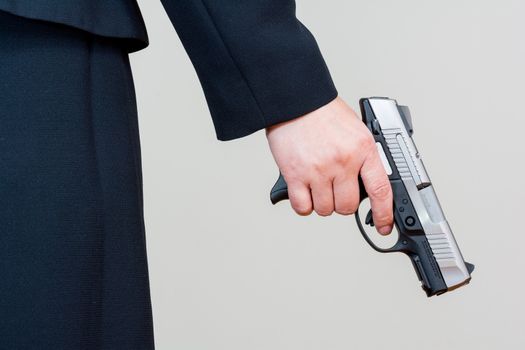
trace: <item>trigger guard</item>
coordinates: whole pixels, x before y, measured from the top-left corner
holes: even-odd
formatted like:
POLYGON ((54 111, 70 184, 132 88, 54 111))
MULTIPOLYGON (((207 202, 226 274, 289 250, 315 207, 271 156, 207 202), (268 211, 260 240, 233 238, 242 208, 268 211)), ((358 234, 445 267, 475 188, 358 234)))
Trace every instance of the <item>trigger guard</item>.
MULTIPOLYGON (((375 250, 381 253, 389 253, 403 251, 404 248, 402 243, 403 239, 400 233, 396 243, 392 247, 388 248, 382 248, 378 246, 371 240, 363 226, 360 218, 359 211, 359 207, 354 215, 355 215, 356 222, 359 230, 361 234, 367 243, 375 250)), ((365 197, 360 201, 362 202, 365 197)))

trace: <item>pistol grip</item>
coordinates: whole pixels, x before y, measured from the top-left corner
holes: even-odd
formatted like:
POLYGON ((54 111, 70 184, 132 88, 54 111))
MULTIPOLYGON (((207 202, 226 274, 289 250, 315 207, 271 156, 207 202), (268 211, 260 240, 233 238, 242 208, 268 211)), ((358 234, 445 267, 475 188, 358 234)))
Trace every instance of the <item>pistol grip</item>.
POLYGON ((276 182, 272 188, 270 194, 270 199, 273 205, 283 200, 289 199, 288 192, 287 184, 282 174, 279 174, 279 176, 276 182))

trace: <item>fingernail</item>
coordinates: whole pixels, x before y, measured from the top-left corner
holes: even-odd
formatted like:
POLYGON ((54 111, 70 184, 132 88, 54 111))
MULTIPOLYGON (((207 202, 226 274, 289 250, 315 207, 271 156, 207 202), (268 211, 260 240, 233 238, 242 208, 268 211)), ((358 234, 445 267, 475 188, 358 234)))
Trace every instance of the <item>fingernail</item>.
POLYGON ((391 233, 392 227, 390 226, 383 226, 379 228, 378 227, 378 232, 383 235, 387 235, 391 233))

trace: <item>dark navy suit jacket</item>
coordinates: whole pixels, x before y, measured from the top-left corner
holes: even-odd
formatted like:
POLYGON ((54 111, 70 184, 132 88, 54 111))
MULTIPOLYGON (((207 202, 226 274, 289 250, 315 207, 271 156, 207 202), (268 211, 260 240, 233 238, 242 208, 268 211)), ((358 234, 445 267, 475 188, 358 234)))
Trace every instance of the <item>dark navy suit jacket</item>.
MULTIPOLYGON (((317 45, 311 33, 296 19, 294 0, 161 0, 196 70, 204 91, 219 140, 227 140, 241 137, 268 126, 300 116, 314 110, 335 98, 337 93, 317 45)), ((113 38, 132 52, 146 47, 148 43, 147 33, 136 0, 0 0, 0 10, 26 17, 61 23, 98 35, 113 38)))

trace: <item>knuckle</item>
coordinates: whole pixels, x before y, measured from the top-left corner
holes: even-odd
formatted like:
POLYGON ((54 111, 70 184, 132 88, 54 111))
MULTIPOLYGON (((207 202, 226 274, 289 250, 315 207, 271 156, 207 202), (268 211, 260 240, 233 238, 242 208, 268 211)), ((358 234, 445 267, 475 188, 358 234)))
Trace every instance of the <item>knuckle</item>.
POLYGON ((321 209, 316 209, 316 213, 320 216, 327 217, 325 216, 330 216, 333 212, 333 210, 321 209))
POLYGON ((336 164, 341 165, 345 165, 350 162, 352 158, 354 153, 353 149, 345 145, 345 146, 340 147, 336 148, 333 154, 333 160, 336 164))
POLYGON ((355 213, 358 209, 359 205, 359 201, 355 199, 353 199, 345 203, 338 205, 335 209, 336 213, 340 214, 341 215, 351 215, 355 213))
POLYGON ((297 214, 301 216, 307 216, 311 214, 312 210, 312 209, 310 206, 306 205, 294 205, 292 207, 297 214))
POLYGON ((363 133, 358 140, 358 145, 360 149, 364 149, 369 150, 375 145, 375 143, 374 139, 370 133, 363 133))
POLYGON ((391 187, 389 182, 383 181, 373 186, 373 189, 371 194, 375 197, 381 200, 385 200, 389 198, 391 194, 391 187))
POLYGON ((357 212, 359 208, 360 203, 359 200, 356 200, 354 204, 353 202, 350 208, 351 214, 353 214, 357 212))
POLYGON ((315 212, 320 216, 329 216, 333 213, 334 209, 333 205, 331 206, 327 203, 323 203, 321 204, 315 205, 314 208, 315 212))
POLYGON ((312 171, 310 172, 313 174, 317 177, 325 173, 327 166, 326 162, 325 160, 317 159, 318 160, 313 160, 311 164, 312 171))
POLYGON ((287 164, 287 166, 280 169, 281 173, 285 180, 290 191, 294 187, 300 186, 304 183, 303 174, 301 167, 294 164, 287 164))
POLYGON ((336 208, 336 212, 341 215, 345 215, 345 216, 354 214, 356 211, 356 210, 350 207, 345 207, 341 208, 336 208))

